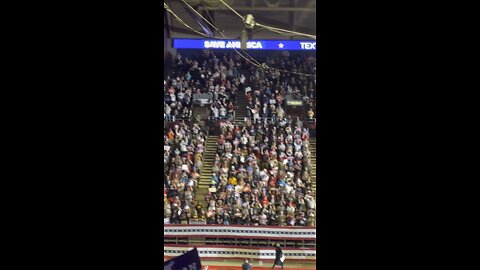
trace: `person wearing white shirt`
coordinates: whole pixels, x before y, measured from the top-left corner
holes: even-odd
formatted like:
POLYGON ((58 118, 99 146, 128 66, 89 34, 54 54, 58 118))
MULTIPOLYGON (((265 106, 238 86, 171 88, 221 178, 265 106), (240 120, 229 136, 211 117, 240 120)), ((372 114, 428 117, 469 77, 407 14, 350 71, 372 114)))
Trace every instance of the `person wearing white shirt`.
POLYGON ((222 106, 220 109, 220 115, 221 117, 225 117, 227 112, 226 108, 222 106))
POLYGON ((219 111, 217 107, 215 105, 212 109, 213 115, 216 119, 217 118, 219 117, 219 111))
POLYGON ((245 80, 246 79, 244 75, 242 74, 240 77, 240 83, 243 84, 244 84, 245 80))

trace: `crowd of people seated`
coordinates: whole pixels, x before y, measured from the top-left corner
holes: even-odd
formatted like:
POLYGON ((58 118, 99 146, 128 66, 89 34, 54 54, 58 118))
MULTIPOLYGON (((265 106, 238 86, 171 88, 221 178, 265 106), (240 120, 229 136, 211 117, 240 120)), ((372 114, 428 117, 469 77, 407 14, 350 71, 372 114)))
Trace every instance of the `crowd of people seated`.
POLYGON ((292 58, 287 51, 279 57, 268 57, 263 60, 267 65, 277 70, 258 68, 234 53, 203 51, 200 56, 188 58, 178 54, 174 59, 172 69, 164 82, 165 107, 165 120, 175 122, 174 128, 165 129, 165 184, 164 217, 172 224, 187 223, 192 219, 205 217, 208 224, 227 224, 297 226, 315 226, 315 202, 312 192, 310 175, 312 168, 311 164, 308 139, 310 135, 308 128, 299 118, 286 115, 285 99, 287 95, 294 96, 303 100, 306 108, 306 119, 315 118, 316 78, 296 73, 314 74, 316 70, 316 62, 314 56, 302 55, 292 58), (209 108, 211 118, 229 120, 222 122, 217 152, 213 164, 204 164, 213 167, 211 187, 215 190, 206 195, 207 209, 204 210, 199 202, 194 202, 195 191, 203 164, 203 150, 206 139, 205 134, 198 125, 199 119, 191 120, 194 94, 209 94, 211 98, 209 108), (250 118, 247 118, 244 127, 233 126, 230 121, 233 117, 236 109, 236 94, 246 95, 248 102, 248 111, 250 118), (291 73, 282 72, 278 70, 289 70, 291 73), (195 125, 189 126, 189 119, 195 125))
POLYGON ((310 154, 308 141, 309 132, 298 118, 294 120, 285 116, 278 123, 248 122, 243 129, 226 122, 222 126, 222 132, 218 140, 218 148, 213 165, 213 174, 211 178, 211 187, 216 189, 215 192, 209 193, 206 198, 208 207, 207 212, 207 224, 223 224, 297 226, 314 226, 315 202, 312 192, 310 175, 312 168, 309 158, 310 154))
POLYGON ((271 118, 276 118, 277 114, 284 115, 286 95, 296 96, 304 101, 306 109, 306 117, 311 119, 315 118, 316 96, 316 81, 315 77, 303 75, 316 73, 316 59, 310 55, 290 56, 290 52, 283 52, 280 57, 268 57, 259 60, 264 62, 270 67, 275 69, 261 69, 250 62, 233 53, 216 52, 205 50, 199 56, 190 58, 181 56, 178 52, 173 62, 173 68, 164 82, 165 108, 165 119, 169 121, 188 118, 192 116, 192 94, 211 94, 210 111, 210 116, 214 118, 229 119, 233 117, 237 92, 241 89, 243 90, 248 77, 247 97, 249 102, 249 108, 248 112, 251 116, 271 118), (279 70, 286 70, 291 72, 283 72, 279 70))
POLYGON ((205 51, 200 55, 192 58, 184 57, 178 53, 173 62, 173 67, 164 84, 165 106, 165 120, 172 121, 179 118, 184 119, 192 117, 192 99, 194 94, 209 94, 210 98, 210 117, 221 119, 230 119, 234 116, 236 96, 241 80, 240 68, 244 65, 240 59, 231 54, 226 53, 217 55, 210 51, 205 51))
POLYGON ((192 115, 192 88, 190 87, 190 83, 186 77, 187 76, 183 76, 170 79, 170 77, 164 81, 164 121, 174 121, 184 119, 189 119, 192 115))
POLYGON ((256 118, 254 119, 266 118, 273 120, 278 117, 282 118, 285 113, 285 100, 287 95, 299 100, 303 100, 306 110, 306 117, 312 120, 315 116, 316 96, 316 77, 304 75, 307 74, 315 74, 316 70, 316 62, 313 56, 304 55, 293 57, 286 51, 280 57, 274 58, 265 58, 266 64, 273 69, 262 69, 252 65, 250 70, 249 85, 246 89, 246 93, 248 101, 249 116, 256 118), (286 70, 291 72, 280 72, 286 70))
POLYGON ((169 223, 174 224, 178 224, 183 221, 187 221, 192 217, 191 210, 194 206, 194 200, 196 188, 199 180, 202 166, 203 156, 206 139, 205 132, 199 128, 198 123, 194 123, 191 127, 182 121, 165 131, 164 140, 164 173, 165 177, 164 188, 164 218, 169 219, 169 223))

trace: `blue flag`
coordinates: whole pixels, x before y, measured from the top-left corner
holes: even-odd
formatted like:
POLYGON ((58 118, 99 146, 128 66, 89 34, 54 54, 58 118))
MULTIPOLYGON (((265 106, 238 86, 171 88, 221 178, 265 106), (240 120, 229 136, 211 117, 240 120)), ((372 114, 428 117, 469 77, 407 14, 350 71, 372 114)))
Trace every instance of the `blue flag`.
POLYGON ((182 255, 172 259, 164 263, 164 270, 202 270, 202 268, 200 260, 197 249, 195 248, 182 255))

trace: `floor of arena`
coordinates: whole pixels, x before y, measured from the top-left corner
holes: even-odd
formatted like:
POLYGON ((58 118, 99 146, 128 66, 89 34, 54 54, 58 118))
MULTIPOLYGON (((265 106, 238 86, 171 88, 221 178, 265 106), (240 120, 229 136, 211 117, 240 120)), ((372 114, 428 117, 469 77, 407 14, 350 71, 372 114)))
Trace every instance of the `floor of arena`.
MULTIPOLYGON (((202 263, 202 269, 205 270, 208 265, 208 270, 241 270, 242 268, 241 266, 242 262, 234 261, 228 262, 214 262, 202 263)), ((284 263, 284 269, 295 270, 315 269, 316 267, 314 263, 284 263)), ((257 263, 253 262, 253 270, 268 270, 272 268, 272 263, 265 264, 264 262, 261 266, 257 263)), ((276 266, 275 269, 281 269, 281 266, 276 266)))
MULTIPOLYGON (((215 260, 217 261, 209 260, 202 260, 202 270, 242 270, 241 266, 244 260, 239 259, 237 260, 215 260)), ((284 265, 284 269, 295 270, 315 269, 317 265, 313 262, 288 262, 286 261, 284 265)), ((253 270, 266 270, 271 269, 273 262, 274 261, 270 260, 265 261, 252 261, 253 270)), ((165 256, 164 261, 171 259, 165 256)), ((281 266, 276 266, 275 269, 281 269, 281 266)))

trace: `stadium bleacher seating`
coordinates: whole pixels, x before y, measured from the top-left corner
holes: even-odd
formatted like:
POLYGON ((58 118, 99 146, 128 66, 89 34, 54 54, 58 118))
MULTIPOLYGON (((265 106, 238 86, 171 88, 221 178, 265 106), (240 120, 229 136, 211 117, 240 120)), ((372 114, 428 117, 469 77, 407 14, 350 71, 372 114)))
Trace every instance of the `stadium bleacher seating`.
POLYGON ((172 69, 164 82, 164 118, 166 122, 164 142, 165 184, 164 217, 169 224, 218 224, 300 226, 315 226, 315 192, 311 177, 313 169, 309 142, 311 129, 306 123, 315 117, 316 79, 298 73, 315 74, 316 62, 312 55, 291 55, 285 51, 278 57, 268 56, 263 59, 268 65, 279 70, 262 70, 232 53, 204 51, 196 55, 183 56, 178 53, 174 59, 172 69), (208 100, 211 122, 219 127, 216 152, 211 160, 205 154, 209 131, 199 125, 199 120, 192 116, 195 94, 207 94, 212 98, 208 100), (291 95, 302 100, 306 110, 301 117, 288 115, 285 98, 291 95), (202 183, 202 172, 209 172, 207 188, 202 183), (245 115, 245 121, 237 121, 238 114, 245 115), (205 208, 198 212, 198 205, 205 208), (281 70, 291 70, 290 74, 281 70))

